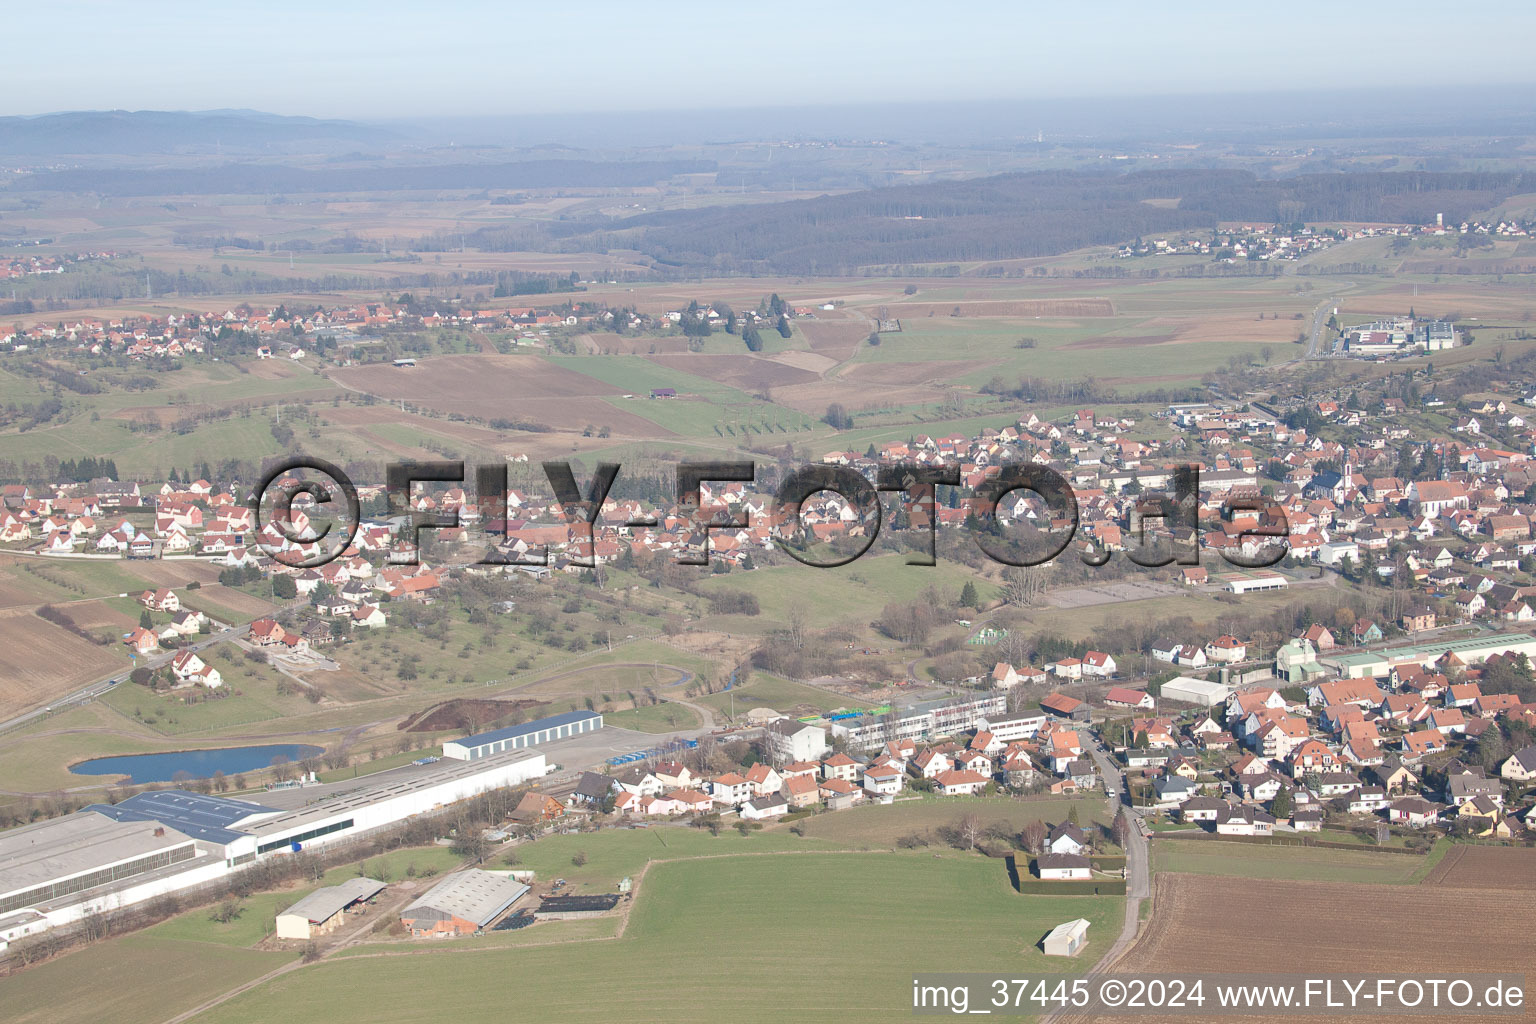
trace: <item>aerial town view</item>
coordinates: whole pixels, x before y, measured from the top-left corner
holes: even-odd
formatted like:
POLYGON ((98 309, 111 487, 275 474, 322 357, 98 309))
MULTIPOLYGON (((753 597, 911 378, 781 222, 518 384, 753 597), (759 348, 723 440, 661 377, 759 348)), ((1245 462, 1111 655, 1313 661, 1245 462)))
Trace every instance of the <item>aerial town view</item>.
POLYGON ((426 1024, 430 1021, 870 1022, 971 1013, 1027 1021, 1531 1020, 1536 917, 1536 74, 1536 9, 1294 4, 1273 11, 1110 4, 1111 18, 999 5, 725 9, 690 2, 533 12, 459 0, 435 7, 277 4, 259 17, 160 0, 118 7, 71 1, 8 14, 13 32, 66 44, 15 54, 0 114, 0 1019, 10 1024, 426 1024), (1476 57, 1456 40, 1505 41, 1502 57, 1476 57))

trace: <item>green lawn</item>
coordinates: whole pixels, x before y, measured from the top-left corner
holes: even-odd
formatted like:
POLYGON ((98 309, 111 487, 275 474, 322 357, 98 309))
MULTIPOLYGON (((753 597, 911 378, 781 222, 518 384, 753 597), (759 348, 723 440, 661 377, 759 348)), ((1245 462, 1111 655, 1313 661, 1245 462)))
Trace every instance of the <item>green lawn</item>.
POLYGON ((864 706, 832 692, 809 686, 759 671, 753 671, 744 685, 734 687, 730 690, 693 698, 693 701, 713 708, 723 716, 729 716, 733 712, 739 717, 752 707, 767 707, 786 712, 798 706, 806 706, 821 712, 864 706))
POLYGON ((635 877, 652 862, 708 857, 725 857, 754 853, 772 853, 838 850, 844 844, 793 835, 785 829, 769 829, 741 835, 733 827, 714 837, 707 830, 658 824, 645 829, 607 829, 594 833, 549 836, 515 848, 516 867, 536 871, 541 880, 566 879, 576 891, 611 892, 623 877, 635 877), (572 862, 578 853, 585 854, 585 863, 579 866, 572 862))
POLYGON ((995 599, 999 592, 996 584, 978 577, 966 567, 941 560, 936 567, 906 565, 906 555, 866 555, 845 566, 824 569, 798 563, 701 579, 699 589, 706 594, 716 591, 737 590, 753 594, 758 598, 762 619, 785 624, 794 609, 805 612, 817 628, 853 618, 861 624, 875 619, 887 603, 914 601, 930 585, 952 600, 957 598, 966 581, 974 582, 983 602, 995 599))
POLYGON ((656 865, 645 875, 621 939, 456 952, 446 942, 407 956, 345 957, 287 975, 216 1008, 201 1019, 212 1024, 330 1021, 342 1005, 350 1018, 381 1024, 418 1024, 426 1007, 447 1007, 471 1019, 506 1018, 510 993, 516 992, 512 1019, 608 1022, 614 1020, 836 1021, 890 1019, 909 1012, 911 975, 917 971, 1026 971, 1086 969, 1094 958, 1048 962, 1035 946, 1044 933, 1065 919, 1087 917, 1096 949, 1106 948, 1121 906, 1116 898, 1021 896, 1011 889, 1002 862, 977 858, 936 860, 920 855, 828 854, 717 858, 656 865), (885 934, 878 959, 855 955, 854 947, 885 934), (899 921, 900 942, 890 936, 893 921, 899 921))
POLYGON ((1271 879, 1389 884, 1407 884, 1415 878, 1425 859, 1417 856, 1302 847, 1196 840, 1166 840, 1153 843, 1153 869, 1161 871, 1271 879))
POLYGON ((604 723, 609 726, 651 733, 666 733, 678 730, 697 728, 700 724, 696 713, 682 705, 668 702, 657 705, 626 710, 604 712, 604 723))

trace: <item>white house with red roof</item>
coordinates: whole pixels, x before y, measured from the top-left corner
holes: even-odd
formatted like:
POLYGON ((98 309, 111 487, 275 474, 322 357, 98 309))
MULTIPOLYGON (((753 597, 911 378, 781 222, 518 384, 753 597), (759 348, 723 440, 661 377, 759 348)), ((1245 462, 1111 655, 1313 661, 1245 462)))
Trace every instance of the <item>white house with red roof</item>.
POLYGON ((915 756, 909 764, 909 768, 918 778, 935 778, 941 774, 953 770, 954 765, 950 758, 942 752, 937 750, 927 750, 915 756))
POLYGON ((1155 702, 1151 695, 1145 692, 1123 687, 1113 687, 1105 694, 1104 701, 1105 706, 1151 710, 1155 707, 1155 702))
POLYGON ((941 773, 935 780, 940 791, 946 796, 973 795, 983 790, 989 781, 988 777, 973 770, 965 769, 959 769, 941 773))
POLYGON ((208 665, 193 651, 185 650, 176 654, 171 660, 171 670, 177 679, 190 684, 200 684, 211 689, 222 686, 222 678, 218 670, 208 665))
POLYGON ((1112 676, 1117 670, 1115 659, 1107 653, 1096 651, 1086 651, 1081 662, 1081 672, 1084 676, 1107 677, 1112 676))

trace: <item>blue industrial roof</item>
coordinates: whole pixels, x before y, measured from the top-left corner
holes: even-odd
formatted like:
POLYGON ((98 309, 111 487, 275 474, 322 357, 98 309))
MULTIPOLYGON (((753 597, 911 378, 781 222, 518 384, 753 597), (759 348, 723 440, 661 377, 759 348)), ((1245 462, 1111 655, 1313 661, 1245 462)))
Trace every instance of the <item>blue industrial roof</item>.
POLYGON ((234 830, 232 826, 252 816, 283 813, 276 809, 248 802, 198 794, 182 790, 163 790, 137 794, 114 805, 94 804, 84 808, 118 821, 154 821, 171 827, 191 837, 224 844, 248 834, 234 830))
POLYGON ((537 732, 547 729, 592 719, 600 719, 601 715, 588 711, 571 711, 492 731, 466 737, 455 742, 466 747, 475 747, 537 732))

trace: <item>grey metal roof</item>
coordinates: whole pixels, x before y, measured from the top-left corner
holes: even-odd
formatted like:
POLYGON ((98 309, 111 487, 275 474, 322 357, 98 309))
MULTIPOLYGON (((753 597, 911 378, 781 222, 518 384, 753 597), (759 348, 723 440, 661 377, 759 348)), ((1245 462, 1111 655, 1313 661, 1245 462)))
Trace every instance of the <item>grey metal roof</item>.
POLYGON ((386 887, 384 882, 362 877, 349 879, 335 886, 321 888, 298 901, 276 916, 299 916, 314 924, 322 923, 354 903, 371 898, 386 887))
POLYGON ((253 817, 270 816, 282 813, 276 809, 244 801, 201 795, 182 790, 163 790, 137 794, 114 805, 94 804, 84 808, 118 821, 153 821, 170 826, 192 837, 222 844, 227 844, 247 834, 232 827, 253 817))
MULTIPOLYGON (((458 778, 476 775, 496 767, 544 756, 537 750, 519 749, 472 761, 444 759, 428 766, 410 766, 381 773, 379 781, 358 780, 357 788, 340 793, 328 789, 331 798, 250 824, 244 830, 264 839, 285 833, 306 823, 348 813, 390 798, 433 787, 458 778)), ((303 795, 304 789, 298 788, 284 792, 303 795)))
POLYGON ((186 844, 191 840, 187 835, 168 829, 161 835, 155 835, 158 823, 137 821, 119 822, 103 816, 81 812, 0 832, 0 893, 19 891, 186 844))
POLYGON ((455 742, 466 747, 474 747, 535 733, 543 730, 593 719, 601 719, 601 715, 588 711, 570 711, 521 724, 466 737, 455 742))
POLYGON ((530 890, 529 886, 516 880, 509 875, 496 874, 476 869, 470 869, 449 876, 402 910, 400 916, 404 919, 413 918, 413 911, 426 911, 468 920, 481 927, 488 924, 530 890))

